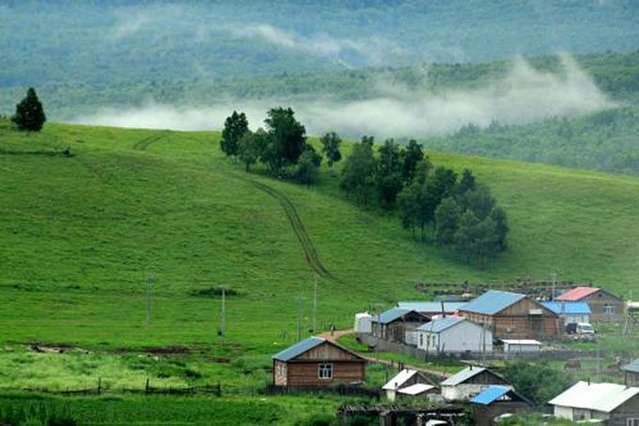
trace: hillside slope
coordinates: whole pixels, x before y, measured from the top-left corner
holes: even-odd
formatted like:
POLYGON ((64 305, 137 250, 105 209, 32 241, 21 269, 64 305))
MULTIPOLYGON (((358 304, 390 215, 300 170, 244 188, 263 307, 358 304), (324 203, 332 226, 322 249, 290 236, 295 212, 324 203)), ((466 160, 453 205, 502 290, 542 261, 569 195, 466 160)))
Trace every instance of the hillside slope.
POLYGON ((505 287, 519 277, 547 279, 555 272, 559 279, 593 283, 626 296, 639 271, 639 179, 536 165, 432 153, 433 162, 457 168, 470 167, 493 191, 508 213, 511 224, 510 251, 483 272, 444 256, 437 249, 414 242, 395 218, 360 210, 337 193, 336 180, 323 173, 321 186, 310 189, 243 172, 242 167, 223 158, 217 147, 218 134, 116 129, 49 124, 41 134, 18 134, 0 125, 0 241, 0 296, 11 301, 9 309, 0 310, 0 324, 8 341, 39 340, 111 347, 190 344, 202 344, 214 340, 219 321, 220 298, 199 297, 195 293, 223 285, 240 293, 227 301, 228 338, 245 349, 263 354, 295 339, 298 307, 302 307, 304 330, 311 328, 312 284, 318 280, 318 328, 349 325, 354 311, 386 307, 401 298, 423 298, 414 288, 416 283, 488 282, 495 287, 505 287), (255 186, 255 181, 280 193, 295 209, 321 263, 331 276, 318 277, 308 263, 279 199, 255 186), (146 283, 153 276, 153 328, 145 328, 146 283), (74 156, 55 155, 67 146, 74 156))

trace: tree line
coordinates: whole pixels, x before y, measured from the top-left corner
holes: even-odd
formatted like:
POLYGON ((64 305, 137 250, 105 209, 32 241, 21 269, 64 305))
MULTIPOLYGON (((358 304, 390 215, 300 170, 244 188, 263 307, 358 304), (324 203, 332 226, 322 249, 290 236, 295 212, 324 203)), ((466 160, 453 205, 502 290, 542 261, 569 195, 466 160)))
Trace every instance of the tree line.
MULTIPOLYGON (((483 267, 487 260, 496 257, 507 248, 508 223, 506 213, 497 203, 487 186, 478 182, 470 170, 464 169, 460 177, 453 169, 434 165, 425 154, 422 145, 411 139, 405 146, 390 138, 377 148, 373 136, 363 136, 360 142, 354 144, 350 155, 345 158, 339 181, 340 188, 360 206, 373 205, 398 214, 404 228, 410 230, 412 236, 422 242, 436 244, 467 262, 483 267)), ((273 176, 308 185, 315 183, 319 176, 319 168, 323 158, 307 140, 305 127, 297 121, 291 108, 278 107, 268 110, 264 128, 252 132, 245 113, 234 111, 225 121, 219 146, 225 154, 242 162, 246 171, 260 161, 273 176)), ((343 158, 340 149, 342 139, 334 132, 329 132, 320 138, 322 149, 332 176, 337 176, 332 166, 343 158)))

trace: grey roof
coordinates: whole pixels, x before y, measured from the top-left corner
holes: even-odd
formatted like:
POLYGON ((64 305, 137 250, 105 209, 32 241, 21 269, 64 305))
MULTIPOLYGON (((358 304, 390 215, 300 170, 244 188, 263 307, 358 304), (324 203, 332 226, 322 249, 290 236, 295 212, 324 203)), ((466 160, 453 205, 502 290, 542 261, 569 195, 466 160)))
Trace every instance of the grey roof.
MULTIPOLYGON (((398 302, 398 308, 410 309, 419 312, 437 313, 442 311, 442 302, 432 302, 410 301, 406 301, 402 302, 398 302)), ((444 302, 444 311, 448 313, 457 311, 467 303, 463 302, 444 302)))
POLYGON ((639 359, 636 359, 631 362, 621 367, 622 369, 623 370, 628 372, 639 373, 639 359))
POLYGON ((453 326, 466 320, 466 319, 462 317, 449 316, 447 317, 439 318, 432 320, 432 321, 417 328, 417 330, 435 333, 439 333, 453 326))
POLYGON ((492 315, 497 313, 503 310, 526 297, 526 295, 504 291, 490 290, 467 303, 461 310, 464 311, 492 315))
POLYGON ((310 337, 306 339, 301 341, 294 345, 287 348, 273 356, 272 358, 276 360, 283 361, 288 361, 300 355, 317 346, 326 342, 326 339, 319 337, 310 337))
POLYGON ((627 387, 624 385, 608 383, 591 383, 580 381, 548 402, 553 405, 599 411, 609 413, 613 411, 628 400, 639 394, 639 388, 635 387, 627 387))
POLYGON ((382 324, 387 324, 394 321, 399 318, 412 311, 409 309, 397 308, 393 308, 382 313, 374 319, 378 322, 382 324))
POLYGON ((470 367, 467 367, 456 374, 448 378, 441 383, 442 386, 455 386, 462 383, 480 373, 487 370, 486 368, 474 366, 470 367))

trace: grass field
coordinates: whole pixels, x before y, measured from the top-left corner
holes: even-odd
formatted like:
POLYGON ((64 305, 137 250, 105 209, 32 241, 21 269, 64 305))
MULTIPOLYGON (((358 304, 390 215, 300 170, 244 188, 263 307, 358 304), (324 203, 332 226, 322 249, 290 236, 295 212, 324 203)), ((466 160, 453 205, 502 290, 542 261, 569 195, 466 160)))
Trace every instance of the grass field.
POLYGON ((297 314, 301 307, 304 337, 312 326, 312 297, 314 281, 318 284, 317 329, 350 327, 355 311, 383 309, 400 299, 419 299, 429 296, 415 290, 415 283, 486 283, 495 288, 506 288, 519 278, 549 279, 554 272, 559 279, 598 285, 627 297, 635 289, 639 266, 639 179, 523 163, 430 153, 432 161, 460 170, 467 166, 490 187, 509 215, 511 230, 509 251, 482 271, 454 260, 435 248, 416 243, 393 216, 358 208, 337 191, 337 180, 323 169, 320 184, 310 189, 255 174, 245 176, 240 165, 222 157, 217 145, 219 134, 119 129, 48 124, 40 134, 16 133, 4 121, 0 125, 0 297, 0 382, 5 389, 81 387, 100 378, 115 387, 141 383, 147 377, 159 384, 220 383, 226 387, 261 386, 270 378, 270 355, 297 340, 297 314), (322 264, 335 279, 318 277, 309 269, 299 243, 278 200, 256 187, 251 180, 265 184, 283 194, 294 205, 322 264), (222 286, 239 293, 226 299, 226 345, 219 344, 221 297, 197 294, 222 286), (65 354, 31 353, 24 343, 68 344, 65 354), (146 325, 146 285, 152 276, 151 326, 146 325), (57 154, 69 146, 72 157, 57 154))

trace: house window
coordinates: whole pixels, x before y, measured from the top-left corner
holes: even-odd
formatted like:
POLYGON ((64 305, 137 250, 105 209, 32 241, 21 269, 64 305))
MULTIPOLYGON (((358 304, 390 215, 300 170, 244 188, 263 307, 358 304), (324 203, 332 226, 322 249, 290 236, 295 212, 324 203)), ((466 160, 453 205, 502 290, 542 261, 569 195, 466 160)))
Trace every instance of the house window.
POLYGON ((615 307, 611 305, 605 305, 604 308, 604 313, 609 316, 610 316, 614 315, 615 307))
POLYGON ((332 379, 333 375, 333 365, 328 363, 323 363, 318 365, 318 375, 319 379, 332 379))
POLYGON ((628 418, 626 421, 626 426, 639 426, 639 417, 636 417, 632 418, 628 418))
POLYGON ((423 335, 424 334, 420 333, 419 338, 419 346, 422 347, 423 347, 423 335))

